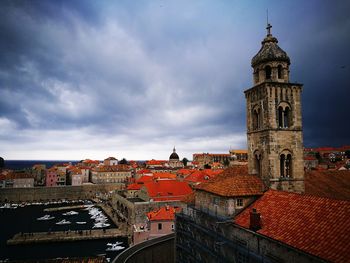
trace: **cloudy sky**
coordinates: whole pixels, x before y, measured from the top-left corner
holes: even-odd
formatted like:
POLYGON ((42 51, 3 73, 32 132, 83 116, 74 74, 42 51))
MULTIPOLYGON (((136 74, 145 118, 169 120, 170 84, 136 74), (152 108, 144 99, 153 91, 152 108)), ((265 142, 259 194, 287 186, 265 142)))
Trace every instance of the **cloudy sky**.
POLYGON ((110 156, 131 159, 167 159, 175 145, 180 156, 191 159, 194 152, 226 152, 231 148, 246 148, 246 126, 244 90, 252 86, 251 58, 258 52, 266 32, 266 9, 268 8, 273 35, 279 39, 279 44, 291 57, 291 80, 304 84, 303 99, 304 145, 308 147, 350 144, 350 119, 349 115, 350 89, 350 5, 348 1, 223 1, 188 0, 110 1, 80 0, 68 1, 12 1, 2 0, 0 5, 0 156, 6 159, 78 160, 86 158, 101 159, 110 156))

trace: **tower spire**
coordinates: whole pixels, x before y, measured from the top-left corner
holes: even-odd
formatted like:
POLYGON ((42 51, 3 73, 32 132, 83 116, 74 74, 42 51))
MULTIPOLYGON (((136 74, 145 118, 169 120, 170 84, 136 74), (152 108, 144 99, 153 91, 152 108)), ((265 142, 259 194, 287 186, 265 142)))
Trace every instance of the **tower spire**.
POLYGON ((272 27, 270 23, 269 24, 268 13, 268 9, 266 10, 267 12, 267 25, 266 30, 267 28, 267 36, 271 36, 271 29, 272 27))

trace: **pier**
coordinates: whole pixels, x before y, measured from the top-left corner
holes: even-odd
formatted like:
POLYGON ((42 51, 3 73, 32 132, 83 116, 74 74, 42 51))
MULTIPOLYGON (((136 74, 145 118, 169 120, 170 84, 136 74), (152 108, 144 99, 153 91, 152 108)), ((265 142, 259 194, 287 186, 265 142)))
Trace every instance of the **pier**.
POLYGON ((67 206, 59 207, 47 208, 43 210, 46 212, 60 211, 67 210, 82 209, 88 207, 88 205, 71 205, 73 206, 67 206))
POLYGON ((43 232, 25 233, 18 233, 14 235, 11 239, 7 240, 7 244, 9 245, 30 244, 39 243, 62 242, 99 239, 114 238, 124 236, 126 236, 125 230, 114 228, 109 229, 88 230, 66 231, 43 232))

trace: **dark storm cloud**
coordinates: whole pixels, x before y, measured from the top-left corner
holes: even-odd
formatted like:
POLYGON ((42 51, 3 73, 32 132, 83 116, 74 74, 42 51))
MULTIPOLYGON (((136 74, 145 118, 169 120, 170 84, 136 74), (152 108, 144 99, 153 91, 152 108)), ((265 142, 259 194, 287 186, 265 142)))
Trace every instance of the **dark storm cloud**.
POLYGON ((0 140, 6 154, 12 158, 29 158, 25 155, 31 153, 33 158, 43 156, 56 159, 70 151, 72 159, 80 159, 89 154, 101 157, 115 151, 130 158, 161 158, 175 143, 181 154, 191 157, 190 153, 204 151, 227 151, 229 147, 246 148, 245 100, 243 91, 252 86, 250 60, 260 49, 260 43, 264 36, 265 10, 269 8, 274 35, 280 40, 280 46, 287 51, 292 60, 291 71, 292 80, 304 83, 303 102, 305 145, 329 145, 349 143, 347 132, 349 125, 346 109, 348 95, 349 71, 348 33, 350 28, 348 19, 349 4, 337 2, 296 1, 286 3, 257 1, 253 2, 169 1, 2 1, 0 12, 0 140))
POLYGON ((337 2, 327 1, 321 5, 315 2, 308 3, 304 9, 300 11, 298 23, 294 22, 289 26, 296 29, 290 38, 289 43, 291 50, 290 54, 292 61, 292 72, 293 80, 304 83, 303 96, 304 145, 314 147, 321 145, 338 146, 350 143, 350 138, 349 134, 350 126, 347 107, 350 95, 349 85, 350 81, 350 69, 349 65, 350 57, 349 47, 350 37, 350 19, 349 15, 350 9, 350 2, 337 2))

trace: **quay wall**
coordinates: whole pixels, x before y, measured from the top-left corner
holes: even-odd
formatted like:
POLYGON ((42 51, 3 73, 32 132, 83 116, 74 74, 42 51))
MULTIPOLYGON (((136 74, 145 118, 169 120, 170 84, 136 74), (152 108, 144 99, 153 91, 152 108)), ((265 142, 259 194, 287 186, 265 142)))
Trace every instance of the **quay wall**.
POLYGON ((175 262, 175 233, 167 235, 161 237, 149 240, 130 247, 119 254, 111 263, 146 263, 150 262, 157 263, 170 263, 175 262))
POLYGON ((0 188, 0 203, 7 202, 23 202, 44 201, 65 199, 69 200, 86 199, 90 199, 96 196, 96 193, 107 193, 110 191, 119 190, 123 188, 123 184, 119 183, 112 184, 101 184, 74 186, 41 187, 21 188, 0 188))

